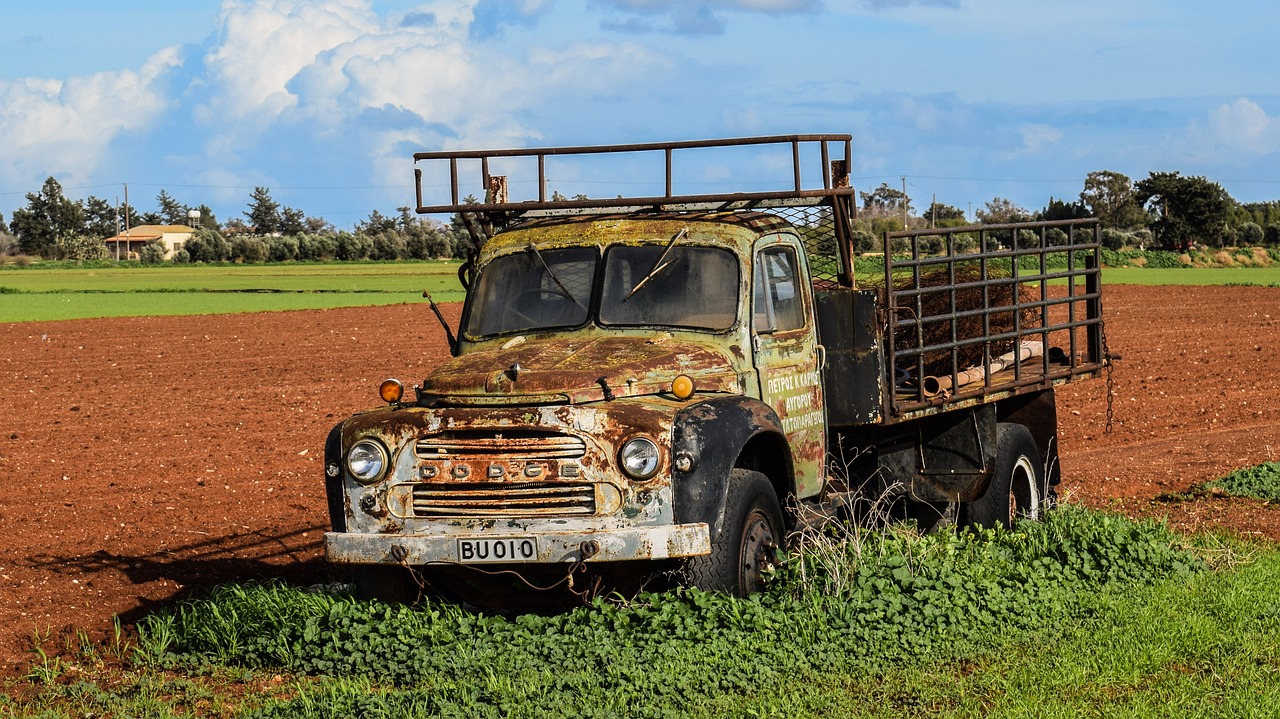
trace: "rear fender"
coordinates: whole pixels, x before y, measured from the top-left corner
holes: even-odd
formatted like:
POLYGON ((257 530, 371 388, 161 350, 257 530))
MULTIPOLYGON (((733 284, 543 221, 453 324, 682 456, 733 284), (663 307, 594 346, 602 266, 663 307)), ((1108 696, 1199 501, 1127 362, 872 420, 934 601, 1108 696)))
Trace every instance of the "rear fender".
POLYGON ((675 415, 673 427, 673 455, 678 462, 685 456, 692 460, 689 470, 671 469, 676 523, 707 522, 713 541, 719 536, 727 497, 730 471, 736 467, 750 468, 764 473, 774 485, 779 499, 783 500, 794 492, 792 457, 778 415, 766 403, 747 397, 736 396, 710 399, 683 409, 675 415))

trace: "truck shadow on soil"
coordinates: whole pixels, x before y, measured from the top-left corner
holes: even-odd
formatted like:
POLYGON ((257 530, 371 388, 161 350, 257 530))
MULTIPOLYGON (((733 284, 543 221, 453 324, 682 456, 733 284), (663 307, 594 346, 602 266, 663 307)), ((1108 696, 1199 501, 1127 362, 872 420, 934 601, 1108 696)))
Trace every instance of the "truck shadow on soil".
POLYGON ((114 576, 139 588, 136 598, 139 606, 118 614, 122 623, 131 624, 162 607, 203 592, 216 585, 231 583, 277 581, 304 586, 344 581, 339 572, 324 562, 317 539, 329 527, 316 524, 282 533, 252 531, 207 538, 187 544, 170 547, 148 554, 117 553, 101 549, 90 554, 73 556, 40 554, 29 557, 26 564, 44 571, 78 578, 85 583, 110 583, 114 576), (144 593, 142 587, 159 581, 167 582, 165 586, 177 585, 157 597, 155 592, 144 593))

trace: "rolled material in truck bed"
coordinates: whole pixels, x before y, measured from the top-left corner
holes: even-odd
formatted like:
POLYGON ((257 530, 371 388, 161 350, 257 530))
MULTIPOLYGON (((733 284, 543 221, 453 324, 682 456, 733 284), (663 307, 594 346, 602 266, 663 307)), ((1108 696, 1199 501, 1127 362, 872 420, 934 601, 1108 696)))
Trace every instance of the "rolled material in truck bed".
POLYGON ((922 389, 930 398, 948 392, 954 388, 962 387, 985 379, 988 375, 1002 371, 1028 359, 1041 356, 1044 351, 1042 341, 1022 341, 1015 350, 992 359, 989 366, 975 365, 957 373, 954 379, 950 375, 936 376, 926 376, 922 378, 922 389))

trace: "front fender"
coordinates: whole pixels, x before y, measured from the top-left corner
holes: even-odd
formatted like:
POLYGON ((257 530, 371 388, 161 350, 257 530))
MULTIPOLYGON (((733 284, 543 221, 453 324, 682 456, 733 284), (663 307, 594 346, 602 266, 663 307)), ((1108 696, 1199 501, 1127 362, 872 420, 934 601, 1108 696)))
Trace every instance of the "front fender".
POLYGON ((344 422, 340 422, 331 429, 326 439, 324 451, 325 485, 329 515, 332 528, 334 532, 345 532, 347 527, 343 478, 345 464, 342 455, 341 436, 344 422))
MULTIPOLYGON (((762 443, 770 448, 772 471, 766 471, 782 499, 788 493, 792 475, 791 457, 779 417, 773 409, 759 400, 742 396, 713 398, 682 409, 675 415, 672 433, 673 455, 678 462, 683 455, 692 459, 692 465, 687 472, 673 467, 672 478, 675 518, 678 523, 705 522, 709 525, 713 541, 719 537, 731 470, 738 466, 747 446, 762 443)), ((757 464, 758 457, 749 466, 754 469, 765 469, 757 464)))

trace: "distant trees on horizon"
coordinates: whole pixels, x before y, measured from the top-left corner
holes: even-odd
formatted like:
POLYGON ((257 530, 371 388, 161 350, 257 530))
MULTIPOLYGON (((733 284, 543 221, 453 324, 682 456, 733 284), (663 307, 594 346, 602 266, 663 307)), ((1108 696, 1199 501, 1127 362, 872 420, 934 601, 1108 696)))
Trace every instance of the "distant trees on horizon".
MULTIPOLYGON (((400 207, 390 216, 374 210, 351 231, 338 230, 326 220, 276 202, 267 187, 256 187, 242 216, 220 223, 207 205, 188 206, 160 189, 154 211, 142 212, 92 196, 82 201, 66 198, 59 183, 50 176, 38 192, 26 194, 27 205, 15 211, 7 225, 0 215, 0 255, 35 255, 51 259, 95 259, 107 256, 104 240, 126 226, 192 224, 197 231, 174 258, 175 262, 251 262, 426 259, 466 257, 473 243, 459 217, 447 223, 414 215, 409 207, 400 207)), ((1238 203, 1218 184, 1200 176, 1184 176, 1177 172, 1153 172, 1137 183, 1122 173, 1106 170, 1087 173, 1079 198, 1073 201, 1051 198, 1041 210, 1029 211, 1002 197, 993 198, 975 211, 973 220, 957 207, 934 202, 917 214, 908 194, 885 183, 859 195, 862 206, 854 228, 865 236, 908 228, 1097 217, 1103 226, 1103 243, 1114 249, 1127 246, 1184 250, 1196 244, 1208 247, 1280 245, 1280 201, 1238 203)), ((158 261, 153 251, 143 259, 158 261)))
MULTIPOLYGON (((208 205, 192 207, 179 202, 162 188, 156 198, 157 210, 143 213, 128 205, 114 205, 94 196, 80 202, 66 197, 56 179, 49 177, 38 192, 26 194, 27 205, 15 211, 9 224, 0 216, 0 255, 34 255, 51 259, 99 259, 107 257, 106 239, 129 227, 152 225, 189 225, 196 231, 172 260, 176 262, 231 262, 431 259, 465 257, 473 242, 460 222, 446 223, 413 215, 409 207, 397 208, 397 215, 388 217, 375 210, 366 219, 357 223, 354 232, 340 231, 323 218, 307 216, 302 210, 283 206, 272 198, 268 187, 255 187, 243 219, 234 216, 221 225, 208 205)), ((161 261, 163 249, 142 252, 143 261, 161 261)))
MULTIPOLYGON (((1097 217, 1103 229, 1103 244, 1112 249, 1128 246, 1182 251, 1196 244, 1212 247, 1280 245, 1280 201, 1238 203, 1218 184, 1200 176, 1184 176, 1177 172, 1153 172, 1138 182, 1121 173, 1105 170, 1088 173, 1078 200, 1067 201, 1051 197, 1045 208, 1031 212, 1002 197, 994 198, 975 211, 977 224, 995 224, 1032 220, 1055 220, 1097 217)), ((961 226, 971 223, 962 209, 935 202, 917 216, 910 213, 909 199, 903 192, 884 183, 872 191, 859 193, 863 206, 858 229, 874 233, 903 229, 904 217, 908 228, 961 226)))

